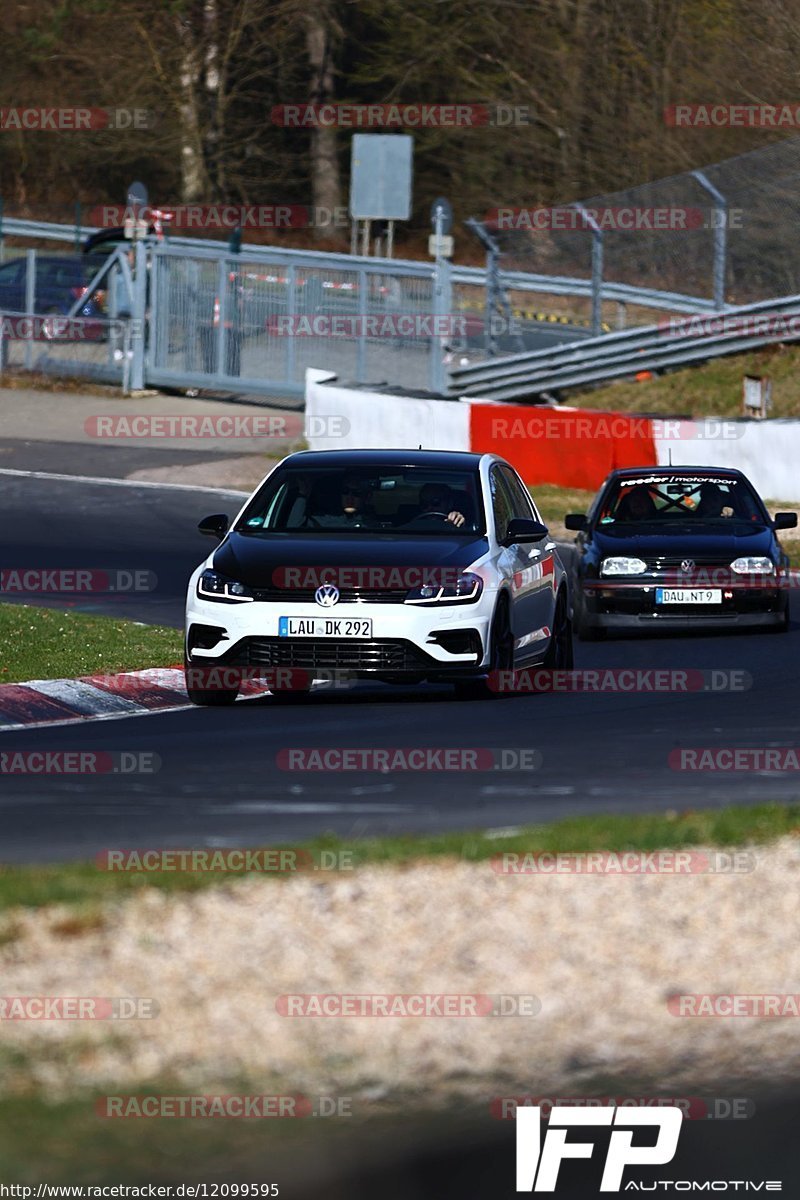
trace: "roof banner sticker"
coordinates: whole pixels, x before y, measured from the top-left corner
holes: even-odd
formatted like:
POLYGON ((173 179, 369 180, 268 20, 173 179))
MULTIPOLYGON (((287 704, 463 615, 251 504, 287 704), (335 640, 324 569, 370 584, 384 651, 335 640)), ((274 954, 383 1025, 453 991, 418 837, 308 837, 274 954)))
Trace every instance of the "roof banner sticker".
POLYGON ((681 484, 695 484, 712 483, 720 485, 729 485, 732 481, 730 477, 721 477, 709 475, 694 476, 686 475, 648 475, 619 481, 621 487, 646 485, 681 484))

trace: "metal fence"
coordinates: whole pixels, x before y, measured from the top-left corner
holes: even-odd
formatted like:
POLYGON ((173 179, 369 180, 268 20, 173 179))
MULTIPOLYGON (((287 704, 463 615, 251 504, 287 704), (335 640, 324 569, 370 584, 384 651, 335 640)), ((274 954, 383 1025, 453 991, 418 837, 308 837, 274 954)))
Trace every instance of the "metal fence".
POLYGON ((335 371, 342 379, 393 383, 419 389, 441 390, 446 380, 442 339, 424 334, 435 327, 432 319, 450 309, 449 280, 431 264, 366 260, 354 265, 349 256, 313 256, 288 258, 275 251, 264 252, 245 247, 237 256, 193 243, 190 247, 172 241, 155 244, 149 252, 150 327, 152 332, 144 366, 148 384, 207 387, 211 376, 215 385, 229 390, 302 391, 306 367, 315 366, 335 371))
MULTIPOLYGON (((800 138, 792 138, 706 167, 616 192, 568 203, 559 210, 511 206, 491 212, 491 218, 472 222, 477 234, 493 244, 501 287, 514 288, 508 273, 543 274, 585 280, 592 294, 594 332, 599 334, 604 303, 612 299, 612 289, 659 289, 710 301, 716 310, 800 292, 800 244, 797 235, 800 219, 800 138), (563 220, 565 208, 575 213, 575 220, 563 220)), ((642 324, 650 319, 646 312, 635 312, 626 318, 642 324)))
MULTIPOLYGON (((87 286, 87 295, 104 297, 93 316, 113 323, 104 338, 22 337, 14 326, 5 327, 3 357, 8 364, 122 383, 272 394, 302 394, 306 367, 329 369, 344 380, 451 395, 463 367, 482 359, 552 348, 557 339, 565 352, 589 332, 576 319, 582 305, 593 334, 651 322, 653 310, 682 314, 718 311, 733 305, 800 293, 800 251, 795 233, 800 215, 800 137, 695 171, 571 205, 588 213, 583 229, 502 228, 498 220, 468 222, 488 250, 486 269, 450 265, 447 261, 382 259, 247 245, 235 254, 226 243, 178 237, 153 238, 115 250, 87 286), (665 229, 606 227, 601 214, 684 212, 684 221, 665 229), (547 295, 570 296, 575 303, 558 330, 536 308, 547 295), (124 337, 115 332, 117 318, 130 322, 124 337)), ((4 247, 4 236, 78 245, 93 229, 2 218, 0 240, 0 312, 81 316, 83 297, 66 306, 62 295, 52 307, 42 263, 59 255, 4 247)), ((63 262, 83 260, 74 250, 63 262)))
MULTIPOLYGON (((487 307, 486 270, 440 262, 392 260, 244 245, 237 255, 223 242, 173 237, 122 246, 108 256, 105 276, 88 282, 102 295, 102 316, 133 320, 125 363, 81 342, 72 347, 62 338, 56 355, 32 344, 22 347, 9 337, 6 360, 9 364, 121 383, 125 367, 132 387, 167 386, 274 394, 302 394, 305 368, 313 366, 334 370, 345 380, 446 393, 452 363, 483 358, 492 339, 493 318, 487 307)), ((538 311, 547 295, 573 296, 579 309, 591 289, 585 280, 517 273, 506 277, 514 287, 516 333, 498 337, 494 348, 503 353, 573 342, 589 333, 575 318, 538 311)), ((39 314, 51 304, 40 268, 48 261, 83 262, 82 254, 7 248, 0 266, 0 310, 39 314), (25 273, 21 286, 6 286, 22 260, 25 273)), ((83 243, 94 229, 5 218, 1 230, 6 236, 58 245, 83 243)), ((673 312, 701 312, 711 307, 710 301, 661 290, 642 290, 621 285, 609 288, 610 298, 673 312)), ((63 293, 58 295, 56 312, 66 312, 63 293)), ((75 303, 70 311, 77 316, 82 305, 75 303)))

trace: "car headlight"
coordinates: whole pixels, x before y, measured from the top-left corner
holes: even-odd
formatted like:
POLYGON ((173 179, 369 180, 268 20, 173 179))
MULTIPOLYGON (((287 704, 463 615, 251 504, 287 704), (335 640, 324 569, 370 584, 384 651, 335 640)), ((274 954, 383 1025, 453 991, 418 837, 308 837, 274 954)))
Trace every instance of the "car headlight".
POLYGON ((608 557, 601 562, 600 571, 601 576, 626 576, 643 574, 647 569, 646 562, 636 557, 608 557))
POLYGON ((452 583, 442 584, 433 583, 414 588, 409 591, 405 599, 406 603, 426 605, 437 604, 471 603, 478 600, 483 590, 483 581, 479 576, 470 572, 462 572, 452 583))
POLYGON ((771 559, 767 557, 756 557, 744 556, 738 558, 731 563, 731 570, 737 573, 744 574, 775 574, 775 566, 771 559))
POLYGON ((254 600, 252 592, 246 585, 228 578, 211 569, 205 569, 199 578, 197 586, 197 594, 200 598, 225 602, 250 602, 254 600))

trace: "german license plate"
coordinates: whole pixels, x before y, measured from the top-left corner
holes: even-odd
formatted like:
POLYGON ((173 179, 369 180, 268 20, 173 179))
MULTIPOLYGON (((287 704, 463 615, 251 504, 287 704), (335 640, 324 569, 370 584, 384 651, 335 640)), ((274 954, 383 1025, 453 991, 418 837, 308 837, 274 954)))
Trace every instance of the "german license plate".
POLYGON ((665 604, 696 605, 713 604, 720 604, 722 599, 721 589, 684 589, 656 588, 656 604, 665 604))
POLYGON ((372 619, 360 618, 295 617, 281 616, 279 620, 279 637, 342 638, 368 639, 372 637, 372 619))

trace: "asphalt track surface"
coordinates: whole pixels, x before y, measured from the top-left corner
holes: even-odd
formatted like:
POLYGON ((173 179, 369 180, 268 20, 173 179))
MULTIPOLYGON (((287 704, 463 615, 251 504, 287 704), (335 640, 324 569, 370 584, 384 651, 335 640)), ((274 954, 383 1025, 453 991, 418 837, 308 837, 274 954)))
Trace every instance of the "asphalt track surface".
MULTIPOLYGON (((348 691, 322 690, 300 704, 273 697, 238 702, 232 709, 184 709, 158 714, 0 733, 0 750, 132 751, 157 756, 157 772, 95 776, 0 776, 4 861, 51 861, 90 856, 109 846, 221 847, 293 842, 331 830, 346 839, 380 833, 509 827, 581 814, 625 813, 798 800, 798 773, 674 771, 667 760, 676 747, 784 747, 795 744, 800 609, 792 596, 794 622, 790 633, 619 637, 599 644, 576 643, 576 667, 745 671, 751 685, 738 692, 546 694, 458 702, 448 687, 392 688, 364 683, 348 691), (451 748, 541 752, 537 769, 321 772, 280 769, 278 755, 289 748, 451 748)), ((237 510, 234 494, 0 474, 0 563, 4 567, 80 567, 152 571, 159 581, 155 591, 135 596, 98 596, 74 605, 75 609, 114 614, 152 623, 181 624, 186 578, 212 545, 196 532, 196 522, 209 512, 237 510)))

